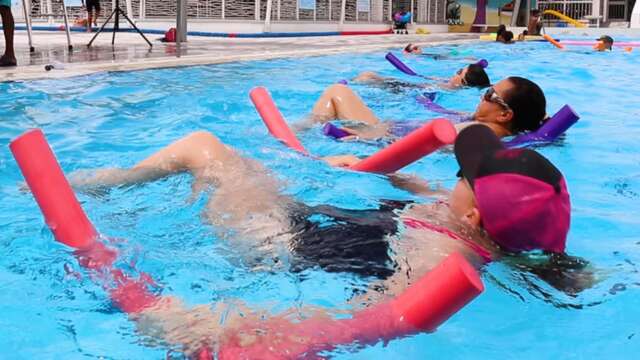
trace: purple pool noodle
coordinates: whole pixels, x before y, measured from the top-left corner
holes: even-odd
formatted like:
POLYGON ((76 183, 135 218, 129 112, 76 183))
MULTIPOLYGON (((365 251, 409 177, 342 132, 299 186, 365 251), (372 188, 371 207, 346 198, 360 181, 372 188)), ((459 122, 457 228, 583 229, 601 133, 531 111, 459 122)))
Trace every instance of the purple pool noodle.
POLYGON ((520 135, 512 140, 505 143, 506 146, 511 147, 523 145, 529 142, 542 141, 552 141, 556 139, 578 121, 579 116, 569 105, 565 105, 536 131, 520 135))
POLYGON ((416 97, 416 101, 424 106, 428 110, 438 113, 446 115, 446 119, 453 121, 454 123, 458 123, 471 120, 470 115, 447 109, 438 104, 434 102, 431 95, 432 93, 424 93, 422 96, 420 95, 416 97))
POLYGON ((348 136, 353 135, 346 131, 341 129, 334 125, 330 123, 326 123, 323 127, 322 129, 324 134, 331 137, 338 139, 348 136))
POLYGON ((455 114, 459 114, 458 112, 447 109, 438 104, 434 102, 433 101, 429 95, 428 97, 425 93, 425 95, 416 97, 417 102, 421 104, 427 109, 438 113, 450 115, 455 114))
POLYGON ((387 60, 400 71, 406 74, 414 76, 418 76, 419 75, 406 65, 399 59, 396 56, 389 52, 385 57, 386 61, 387 60))
POLYGON ((483 68, 487 68, 489 66, 489 62, 485 59, 482 59, 477 62, 476 61, 476 65, 480 65, 483 68))
POLYGON ((339 80, 338 83, 339 84, 347 85, 348 83, 349 82, 345 79, 341 79, 343 80, 339 80))
POLYGON ((423 92, 423 96, 427 98, 431 101, 435 101, 437 94, 437 92, 423 92))

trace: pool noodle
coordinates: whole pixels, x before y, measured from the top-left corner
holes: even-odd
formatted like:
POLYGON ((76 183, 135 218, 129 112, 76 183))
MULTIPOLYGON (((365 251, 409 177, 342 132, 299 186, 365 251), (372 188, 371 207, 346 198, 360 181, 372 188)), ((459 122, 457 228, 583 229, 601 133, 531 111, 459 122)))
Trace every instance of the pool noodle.
MULTIPOLYGON (((78 202, 60 166, 40 129, 34 129, 23 134, 10 142, 10 148, 44 216, 47 224, 53 233, 57 241, 76 249, 74 253, 80 265, 88 269, 95 270, 110 277, 102 286, 107 292, 113 304, 126 314, 136 314, 152 306, 158 301, 159 297, 148 290, 148 285, 156 284, 149 275, 141 272, 139 279, 133 279, 122 271, 112 266, 117 256, 116 252, 97 240, 98 234, 78 202), (65 216, 64 209, 69 211, 65 216)), ((210 354, 210 350, 204 347, 199 350, 199 358, 206 359, 202 355, 210 354)), ((207 359, 213 359, 210 355, 207 359)))
POLYGON ((111 267, 116 256, 115 251, 109 249, 97 240, 98 233, 82 209, 74 194, 41 130, 37 129, 26 132, 10 142, 10 148, 45 218, 47 224, 53 233, 57 241, 76 249, 75 253, 80 264, 86 268, 97 270, 106 269, 110 271, 111 278, 117 285, 107 289, 111 298, 115 305, 128 314, 136 313, 151 305, 157 299, 156 295, 150 293, 146 286, 152 281, 143 274, 140 280, 135 280, 128 277, 120 270, 111 267))
POLYGON ((470 115, 466 114, 462 114, 456 111, 447 109, 436 103, 425 93, 421 95, 416 96, 416 101, 424 106, 428 110, 442 114, 448 115, 449 120, 453 120, 457 122, 465 121, 469 120, 470 115))
MULTIPOLYGON (((407 65, 394 55, 394 54, 390 52, 386 54, 385 59, 391 63, 395 67, 400 71, 408 75, 415 76, 419 76, 424 77, 413 70, 407 65)), ((486 59, 482 59, 475 63, 475 64, 479 65, 483 68, 487 68, 489 64, 486 59)))
MULTIPOLYGON (((585 46, 591 46, 595 45, 598 41, 590 41, 570 40, 561 40, 560 43, 564 45, 585 46)), ((615 42, 614 40, 613 46, 628 47, 626 46, 636 47, 640 47, 640 42, 615 42)))
POLYGON ((254 343, 245 347, 241 346, 239 338, 231 338, 229 342, 222 344, 219 356, 220 360, 243 359, 278 359, 317 358, 317 353, 334 349, 339 345, 350 344, 356 342, 361 345, 387 341, 424 331, 434 331, 440 325, 481 293, 484 289, 481 279, 475 270, 462 255, 455 253, 449 256, 393 300, 375 305, 357 312, 350 319, 325 319, 311 318, 294 324, 283 319, 268 320, 246 328, 246 333, 252 334, 257 328, 267 332, 262 339, 258 337, 254 343))
POLYGON ((556 47, 560 49, 564 49, 564 46, 550 36, 546 34, 542 36, 544 37, 543 38, 552 44, 556 47))
POLYGON ((308 154, 307 150, 306 150, 293 132, 289 127, 274 102, 267 89, 263 87, 256 87, 250 91, 250 97, 254 105, 269 131, 273 136, 282 141, 288 146, 304 154, 308 154))
POLYGON ((336 139, 340 139, 344 137, 352 135, 352 134, 336 126, 329 122, 323 126, 322 130, 324 135, 332 137, 336 139))
POLYGON ((445 145, 453 143, 456 136, 456 131, 452 124, 446 119, 434 119, 408 135, 374 154, 350 167, 352 170, 382 174, 392 173, 410 164, 445 145))
POLYGON ((41 130, 37 129, 23 134, 10 143, 10 148, 44 216, 46 223, 58 241, 71 247, 79 249, 87 247, 92 244, 97 237, 97 232, 82 209, 74 193, 59 166, 51 149, 48 145, 41 130))
POLYGON ((393 54, 390 52, 386 54, 385 59, 388 61, 395 67, 400 71, 408 75, 415 76, 420 76, 405 64, 393 54))
POLYGON ((505 143, 506 146, 511 147, 517 146, 532 142, 541 141, 549 142, 555 140, 579 120, 579 116, 569 105, 565 105, 557 112, 536 131, 531 132, 520 135, 505 143))

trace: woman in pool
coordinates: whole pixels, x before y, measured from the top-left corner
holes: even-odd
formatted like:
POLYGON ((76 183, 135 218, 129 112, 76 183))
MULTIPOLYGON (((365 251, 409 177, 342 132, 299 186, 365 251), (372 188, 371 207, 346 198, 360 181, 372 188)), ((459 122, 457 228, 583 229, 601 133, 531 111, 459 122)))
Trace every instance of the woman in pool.
MULTIPOLYGON (((490 85, 490 80, 483 67, 478 64, 471 64, 458 70, 453 76, 448 79, 444 79, 435 77, 428 77, 428 79, 440 82, 437 87, 449 89, 458 89, 464 87, 486 87, 490 85)), ((389 77, 383 77, 374 72, 367 71, 361 73, 352 80, 354 82, 367 84, 383 88, 395 93, 401 93, 408 90, 419 89, 423 89, 433 87, 432 83, 414 83, 402 81, 389 77)))
MULTIPOLYGON (((526 131, 535 131, 543 124, 546 114, 546 99, 543 92, 539 86, 530 80, 519 77, 509 77, 493 85, 485 92, 472 117, 472 121, 456 125, 459 129, 474 123, 479 123, 487 126, 492 129, 497 136, 502 137, 514 135, 526 131)), ((370 108, 347 86, 337 84, 330 87, 324 92, 314 105, 311 118, 305 122, 294 126, 300 129, 308 125, 309 121, 323 123, 334 120, 358 122, 360 126, 343 129, 356 137, 367 139, 381 138, 387 136, 397 136, 401 137, 421 126, 424 122, 405 121, 383 122, 377 118, 370 108)))
MULTIPOLYGON (((194 177, 194 191, 209 186, 215 188, 208 201, 205 212, 209 221, 236 234, 237 238, 230 239, 247 256, 289 257, 292 268, 319 267, 327 271, 346 272, 381 279, 372 291, 357 301, 372 302, 398 294, 453 252, 458 252, 478 267, 500 258, 501 254, 540 250, 553 254, 547 266, 556 272, 540 273, 560 278, 562 265, 555 258, 570 262, 564 254, 570 219, 570 201, 563 175, 549 161, 535 151, 526 149, 510 150, 504 148, 497 136, 485 126, 475 125, 463 130, 457 138, 454 150, 460 169, 460 179, 446 201, 427 204, 388 202, 375 210, 348 210, 327 206, 309 206, 279 192, 278 180, 257 162, 243 157, 209 133, 197 132, 171 144, 129 169, 101 170, 89 177, 74 177, 71 182, 77 187, 112 186, 145 182, 182 172, 190 172, 194 177), (317 215, 329 219, 320 223, 317 215)), ((228 313, 220 308, 213 313, 207 306, 188 310, 177 299, 165 298, 135 316, 140 331, 165 338, 169 343, 182 344, 193 352, 205 343, 212 349, 233 332, 239 317, 234 317, 221 328, 219 324, 228 313)), ((570 284, 562 284, 564 290, 575 294, 590 285, 591 277, 577 277, 574 272, 570 284)), ((328 163, 339 166, 351 164, 355 159, 349 157, 329 158, 328 163)), ((572 262, 573 269, 585 267, 584 263, 572 262)), ((251 344, 259 334, 253 334, 251 344)))

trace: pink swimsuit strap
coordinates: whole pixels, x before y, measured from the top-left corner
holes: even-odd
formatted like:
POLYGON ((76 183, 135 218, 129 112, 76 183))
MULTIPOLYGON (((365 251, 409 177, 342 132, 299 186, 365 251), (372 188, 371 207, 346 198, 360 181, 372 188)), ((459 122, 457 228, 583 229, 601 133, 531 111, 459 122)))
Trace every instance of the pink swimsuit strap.
POLYGON ((403 218, 403 224, 411 228, 418 229, 424 229, 436 232, 442 234, 446 235, 452 239, 456 240, 461 241, 470 248, 478 255, 487 263, 492 261, 491 253, 486 249, 480 245, 468 239, 461 236, 447 228, 430 223, 420 220, 412 218, 403 218))

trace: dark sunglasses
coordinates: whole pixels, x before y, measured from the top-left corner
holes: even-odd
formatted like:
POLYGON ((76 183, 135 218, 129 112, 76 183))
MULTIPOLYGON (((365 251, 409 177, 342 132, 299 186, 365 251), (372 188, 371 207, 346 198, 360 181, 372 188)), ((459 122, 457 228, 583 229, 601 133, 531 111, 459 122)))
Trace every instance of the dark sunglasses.
POLYGON ((496 93, 494 88, 493 87, 489 87, 482 97, 483 100, 494 103, 502 107, 506 110, 512 110, 505 100, 496 93))
POLYGON ((461 82, 463 86, 467 86, 468 84, 464 76, 462 76, 462 72, 464 71, 464 68, 460 68, 462 69, 457 70, 456 74, 460 76, 461 76, 461 82))

